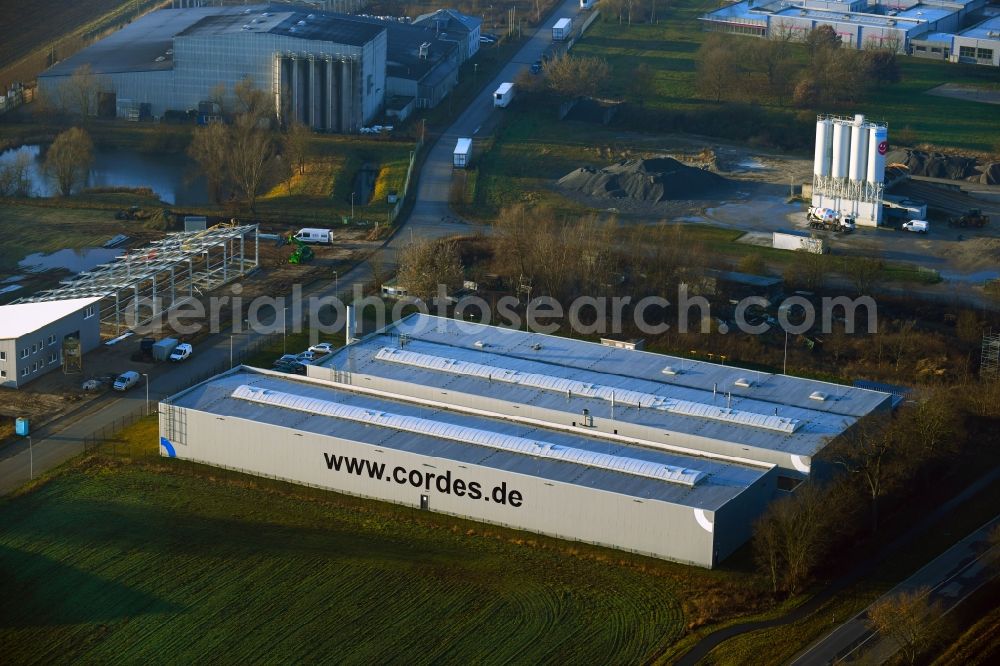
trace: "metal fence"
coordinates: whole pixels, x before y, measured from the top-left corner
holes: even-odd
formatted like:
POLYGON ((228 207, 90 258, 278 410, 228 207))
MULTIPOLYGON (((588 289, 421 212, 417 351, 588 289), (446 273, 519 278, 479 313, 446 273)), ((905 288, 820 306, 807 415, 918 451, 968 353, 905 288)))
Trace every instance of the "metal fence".
POLYGON ((410 190, 412 176, 417 159, 423 146, 423 139, 417 141, 414 149, 411 153, 409 162, 403 187, 402 195, 398 198, 396 203, 389 213, 389 225, 395 222, 403 207, 410 190))

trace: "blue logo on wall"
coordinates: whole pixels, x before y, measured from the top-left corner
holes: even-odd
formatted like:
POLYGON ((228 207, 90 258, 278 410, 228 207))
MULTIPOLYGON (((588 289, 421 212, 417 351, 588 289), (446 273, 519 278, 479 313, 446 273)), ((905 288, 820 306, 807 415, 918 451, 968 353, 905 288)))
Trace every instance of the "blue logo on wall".
POLYGON ((176 457, 176 452, 172 444, 167 438, 161 437, 160 442, 161 447, 166 451, 167 457, 174 458, 176 457))

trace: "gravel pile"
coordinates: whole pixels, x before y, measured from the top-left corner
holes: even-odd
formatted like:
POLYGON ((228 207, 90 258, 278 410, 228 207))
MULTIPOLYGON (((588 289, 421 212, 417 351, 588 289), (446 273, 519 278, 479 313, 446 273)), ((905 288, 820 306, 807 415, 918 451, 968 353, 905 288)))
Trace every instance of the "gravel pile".
POLYGON ((910 175, 938 178, 961 180, 977 175, 976 162, 975 158, 948 155, 937 152, 930 152, 908 149, 899 149, 889 152, 886 156, 886 164, 897 163, 905 164, 909 169, 910 175))
POLYGON ((589 197, 611 199, 626 199, 653 204, 667 201, 699 199, 708 194, 716 194, 731 187, 731 183, 725 178, 709 171, 688 166, 668 157, 625 160, 604 168, 583 167, 575 170, 557 181, 560 187, 589 197))

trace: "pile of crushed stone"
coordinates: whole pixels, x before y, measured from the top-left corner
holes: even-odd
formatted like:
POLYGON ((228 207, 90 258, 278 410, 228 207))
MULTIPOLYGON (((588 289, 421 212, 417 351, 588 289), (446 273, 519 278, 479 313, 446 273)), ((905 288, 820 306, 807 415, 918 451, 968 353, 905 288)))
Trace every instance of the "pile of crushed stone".
POLYGON ((729 180, 710 171, 688 166, 670 157, 623 160, 605 168, 582 167, 566 175, 558 181, 560 187, 591 197, 618 199, 630 199, 647 203, 658 203, 668 201, 697 199, 711 193, 717 196, 720 191, 728 190, 732 185, 729 180))

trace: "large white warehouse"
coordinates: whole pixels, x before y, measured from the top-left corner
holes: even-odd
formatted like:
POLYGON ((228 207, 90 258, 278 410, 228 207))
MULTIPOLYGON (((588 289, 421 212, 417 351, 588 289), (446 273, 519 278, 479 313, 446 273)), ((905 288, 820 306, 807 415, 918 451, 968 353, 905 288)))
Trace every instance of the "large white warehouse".
POLYGON ((750 538, 753 521, 772 499, 823 467, 823 449, 865 415, 890 410, 891 398, 887 394, 778 375, 763 374, 575 340, 474 324, 417 314, 341 349, 303 378, 241 367, 166 399, 160 406, 161 454, 561 537, 708 567, 714 566, 750 538))

